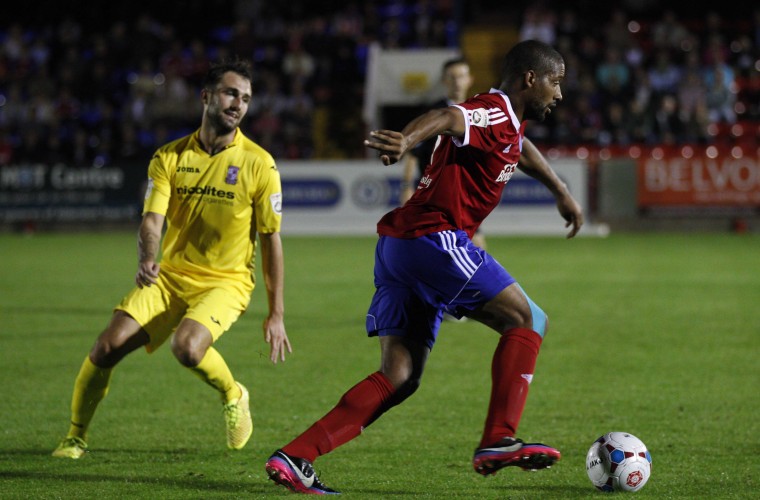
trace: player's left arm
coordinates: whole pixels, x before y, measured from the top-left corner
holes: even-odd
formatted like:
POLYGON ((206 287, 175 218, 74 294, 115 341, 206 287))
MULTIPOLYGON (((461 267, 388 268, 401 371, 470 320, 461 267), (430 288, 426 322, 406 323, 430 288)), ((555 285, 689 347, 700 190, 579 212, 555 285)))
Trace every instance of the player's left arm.
POLYGON ((292 348, 285 329, 284 320, 284 263, 282 243, 279 231, 270 233, 259 233, 259 237, 262 259, 262 272, 267 293, 269 312, 267 317, 264 321, 263 326, 265 341, 270 344, 270 360, 275 364, 280 360, 284 361, 286 352, 292 352, 292 348))
POLYGON ((414 184, 415 175, 419 168, 418 165, 419 160, 416 155, 414 155, 411 151, 404 154, 404 167, 401 185, 399 205, 402 205, 409 200, 414 192, 416 187, 414 184))
POLYGON ((401 132, 388 130, 375 130, 370 132, 370 139, 364 140, 364 145, 381 153, 380 158, 384 165, 390 165, 396 163, 409 151, 424 140, 440 135, 463 136, 466 131, 466 122, 461 110, 454 106, 443 108, 437 108, 417 117, 407 124, 401 132))
POLYGON ((584 217, 579 203, 573 198, 564 182, 558 177, 545 158, 538 149, 528 138, 523 138, 523 145, 518 167, 528 175, 542 182, 552 193, 556 199, 558 209, 563 218, 567 221, 565 227, 572 226, 566 237, 570 238, 576 235, 584 222, 584 217))

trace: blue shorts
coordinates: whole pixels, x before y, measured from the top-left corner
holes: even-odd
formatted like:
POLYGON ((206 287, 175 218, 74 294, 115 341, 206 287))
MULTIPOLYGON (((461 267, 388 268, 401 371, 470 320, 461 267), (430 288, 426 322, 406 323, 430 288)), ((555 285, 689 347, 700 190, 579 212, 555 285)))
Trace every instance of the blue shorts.
POLYGON ((463 230, 439 232, 413 239, 400 239, 381 235, 376 246, 374 277, 376 290, 367 315, 366 329, 369 336, 399 335, 416 339, 430 348, 434 345, 444 311, 459 318, 487 303, 507 287, 515 283, 515 279, 494 259, 484 250, 474 245, 463 230))

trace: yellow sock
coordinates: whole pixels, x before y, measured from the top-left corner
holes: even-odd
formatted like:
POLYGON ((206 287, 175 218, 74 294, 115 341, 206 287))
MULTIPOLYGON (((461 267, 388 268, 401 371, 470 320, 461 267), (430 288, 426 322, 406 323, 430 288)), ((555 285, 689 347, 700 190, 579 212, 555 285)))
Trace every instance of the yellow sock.
POLYGON ((235 382, 234 378, 226 363, 220 353, 210 346, 199 365, 189 368, 205 382, 219 391, 222 396, 224 403, 242 397, 242 392, 235 382))
POLYGON ((100 368, 91 362, 88 355, 82 365, 75 381, 71 404, 71 423, 68 436, 85 439, 87 430, 99 403, 108 393, 111 376, 112 368, 100 368))

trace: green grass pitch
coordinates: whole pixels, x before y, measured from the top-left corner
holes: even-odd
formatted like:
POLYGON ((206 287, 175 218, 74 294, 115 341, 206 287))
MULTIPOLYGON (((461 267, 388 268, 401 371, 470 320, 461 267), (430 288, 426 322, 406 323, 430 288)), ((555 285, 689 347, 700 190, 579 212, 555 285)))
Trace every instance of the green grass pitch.
MULTIPOLYGON (((315 462, 323 481, 351 498, 400 498, 547 499, 602 498, 586 477, 584 461, 588 446, 605 431, 630 431, 647 443, 653 458, 653 476, 636 498, 757 498, 760 482, 760 237, 756 235, 708 234, 614 234, 608 238, 491 237, 488 247, 550 316, 551 325, 543 346, 518 436, 559 447, 564 457, 554 468, 529 474, 510 467, 487 479, 473 472, 470 461, 482 429, 490 384, 490 360, 498 336, 473 322, 444 324, 418 393, 369 427, 362 436, 315 462)), ((284 364, 270 365, 260 329, 266 307, 262 285, 254 292, 251 308, 217 345, 236 376, 251 389, 255 436, 243 452, 226 451, 220 403, 212 391, 173 359, 167 346, 150 356, 139 350, 117 366, 109 396, 103 402, 90 429, 90 454, 78 461, 54 459, 49 454, 67 429, 72 384, 84 356, 109 318, 111 308, 131 286, 136 264, 135 233, 0 235, 0 382, 2 387, 0 457, 0 498, 253 498, 290 495, 269 481, 263 468, 267 457, 331 408, 346 389, 379 367, 379 345, 364 335, 364 317, 372 293, 373 237, 314 238, 286 236, 286 325, 295 350, 284 364)))

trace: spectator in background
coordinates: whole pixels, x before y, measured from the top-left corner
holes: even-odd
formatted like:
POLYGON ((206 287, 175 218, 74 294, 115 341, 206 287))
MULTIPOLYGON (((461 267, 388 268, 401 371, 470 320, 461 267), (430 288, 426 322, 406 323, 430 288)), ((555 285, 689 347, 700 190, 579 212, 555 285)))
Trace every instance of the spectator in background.
POLYGON ((287 107, 288 103, 288 99, 283 91, 281 74, 277 71, 264 71, 259 77, 258 91, 255 91, 251 106, 254 115, 258 115, 263 108, 268 108, 269 112, 279 116, 287 107))
POLYGON ((661 143, 672 145, 679 143, 683 132, 683 123, 679 114, 677 101, 674 95, 670 94, 663 94, 659 96, 658 106, 655 111, 654 118, 654 131, 661 143))
POLYGON ((130 48, 133 56, 132 63, 135 64, 143 65, 145 61, 157 61, 161 53, 161 48, 164 42, 162 25, 149 13, 144 11, 138 17, 134 27, 134 31, 129 38, 130 48))
POLYGON ((21 59, 26 47, 26 43, 24 39, 24 28, 20 23, 16 22, 11 24, 7 30, 5 38, 2 42, 2 51, 12 65, 17 64, 21 59))
POLYGON ((29 96, 29 116, 30 122, 40 127, 51 127, 57 124, 56 108, 56 104, 51 97, 43 90, 36 90, 29 96))
POLYGON ((621 54, 624 54, 633 47, 636 43, 632 36, 628 26, 628 17, 625 11, 619 8, 615 8, 611 13, 608 21, 603 28, 605 44, 606 49, 614 49, 621 54))
POLYGON ((750 71, 748 76, 744 78, 737 97, 740 98, 741 102, 746 104, 745 116, 748 121, 753 121, 760 122, 760 71, 754 70, 756 71, 750 71))
POLYGON ((189 54, 186 50, 181 40, 177 38, 173 38, 169 43, 166 51, 161 54, 158 61, 158 67, 160 71, 166 74, 173 74, 187 82, 190 72, 190 65, 189 54))
POLYGON ((257 40, 252 30, 250 21, 240 16, 237 21, 233 24, 232 31, 232 37, 230 43, 230 48, 234 54, 235 53, 245 57, 252 57, 257 45, 257 40))
POLYGON ((602 129, 598 137, 597 142, 600 146, 623 145, 628 145, 632 143, 631 127, 627 120, 628 116, 624 104, 619 102, 611 102, 605 107, 603 116, 602 129))
POLYGON ((633 100, 628 103, 627 113, 625 122, 626 124, 626 132, 631 138, 633 142, 648 145, 653 143, 655 139, 653 129, 653 119, 647 107, 646 108, 641 100, 633 100))
POLYGON ((79 167, 88 166, 92 166, 94 157, 89 134, 83 127, 78 127, 74 130, 73 141, 70 156, 70 162, 79 167))
POLYGON ((128 60, 131 53, 130 36, 129 28, 126 22, 120 19, 115 19, 107 30, 106 38, 111 59, 115 64, 123 67, 128 60))
POLYGON ((282 72, 286 80, 291 81, 297 80, 303 85, 307 84, 313 75, 315 70, 315 60, 303 47, 300 33, 290 37, 288 49, 283 59, 282 66, 282 72))
POLYGON ((281 136, 282 126, 281 114, 275 110, 264 101, 264 105, 258 108, 256 117, 252 121, 249 129, 251 136, 256 137, 260 144, 279 157, 283 157, 283 153, 280 149, 282 144, 281 136))
POLYGON ((163 73, 160 85, 156 85, 150 99, 152 103, 150 113, 151 121, 158 121, 170 124, 175 129, 182 129, 185 123, 189 121, 191 116, 196 116, 198 109, 193 90, 189 86, 188 81, 180 76, 175 66, 170 66, 163 73))
POLYGON ((600 107, 593 106, 591 103, 591 97, 587 94, 579 94, 576 98, 575 113, 570 117, 572 130, 576 136, 576 141, 581 144, 591 145, 596 144, 601 132, 603 128, 603 120, 600 107))
POLYGON ((620 49, 614 46, 608 46, 604 51, 605 56, 604 61, 597 66, 596 73, 596 79, 602 90, 608 93, 618 94, 629 85, 630 75, 630 69, 623 58, 620 49))
MULTIPOLYGON (((708 11, 705 15, 702 23, 703 29, 702 40, 706 42, 704 44, 710 51, 717 47, 722 49, 724 58, 727 58, 730 52, 729 45, 723 42, 728 37, 733 35, 727 26, 722 15, 717 9, 713 8, 708 11)), ((710 63, 706 58, 705 62, 710 63)))
POLYGON ((9 139, 9 135, 6 126, 0 123, 0 167, 5 166, 11 164, 14 160, 14 149, 9 139))
POLYGON ((556 17, 553 10, 547 8, 539 2, 526 8, 524 12, 518 38, 522 41, 531 39, 538 40, 551 45, 555 44, 556 38, 556 17))
MULTIPOLYGON (((686 67, 676 95, 680 119, 684 127, 684 140, 688 142, 700 142, 705 139, 708 117, 707 112, 706 89, 700 70, 696 64, 691 64, 686 67)), ((696 61, 697 55, 692 52, 691 60, 696 61)))
POLYGON ((691 35, 687 28, 678 20, 678 16, 673 9, 666 9, 658 20, 653 23, 652 30, 652 39, 655 51, 663 51, 680 50, 682 45, 691 35))
POLYGON ((115 161, 121 163, 136 163, 142 161, 152 154, 152 148, 146 148, 140 143, 134 123, 127 120, 121 123, 118 134, 117 146, 115 147, 114 156, 115 161))
MULTIPOLYGON (((735 100, 735 95, 727 82, 726 72, 724 67, 720 65, 713 65, 707 68, 705 76, 705 85, 707 90, 706 99, 707 112, 709 121, 715 123, 727 123, 732 124, 736 122, 736 116, 734 108, 735 100)), ((733 84, 733 78, 729 81, 733 84)))
POLYGON ((14 154, 14 159, 20 163, 37 164, 45 162, 48 158, 43 137, 44 129, 36 126, 28 126, 22 130, 21 137, 21 144, 14 154))
POLYGON ((573 46, 577 46, 579 40, 581 25, 577 9, 569 6, 568 4, 564 4, 560 11, 556 25, 557 43, 560 44, 560 39, 564 38, 573 46))
POLYGON ((9 134, 20 129, 24 124, 28 124, 30 120, 30 111, 23 93, 21 82, 10 82, 6 88, 4 94, 5 101, 4 105, 0 107, 0 123, 5 126, 5 133, 9 134))
MULTIPOLYGON (((25 87, 28 96, 44 95, 48 99, 55 99, 57 88, 54 76, 50 74, 49 66, 45 65, 37 67, 35 76, 27 80, 25 87)), ((108 94, 107 89, 102 89, 104 90, 98 94, 106 96, 108 94)), ((98 77, 94 74, 93 72, 93 77, 98 77)))
POLYGON ((593 74, 595 66, 602 60, 602 47, 603 41, 597 39, 597 37, 585 31, 583 31, 575 50, 584 69, 584 73, 589 73, 593 74))
MULTIPOLYGON (((368 45, 383 38, 383 29, 388 29, 388 43, 400 48, 458 46, 462 20, 449 2, 414 1, 401 4, 376 1, 320 4, 300 1, 292 11, 263 3, 231 0, 230 12, 242 12, 229 18, 229 39, 217 37, 218 29, 189 31, 188 24, 163 22, 148 8, 130 18, 115 19, 104 9, 97 26, 83 26, 83 19, 63 13, 53 27, 9 22, 0 39, 0 90, 6 101, 0 108, 0 121, 6 124, 6 143, 19 148, 20 129, 30 123, 13 117, 39 103, 40 92, 56 102, 73 99, 70 112, 59 106, 55 120, 63 151, 71 151, 80 108, 86 111, 88 119, 109 114, 96 108, 111 105, 111 120, 134 120, 138 136, 153 135, 158 121, 169 115, 169 135, 180 134, 194 126, 192 112, 170 111, 168 102, 158 101, 165 108, 153 116, 154 97, 177 94, 162 87, 179 84, 174 74, 192 91, 196 90, 212 56, 226 52, 254 57, 258 75, 268 73, 287 82, 288 71, 296 71, 310 82, 306 90, 322 120, 316 123, 321 140, 313 147, 293 148, 290 132, 288 152, 335 157, 363 157, 365 152, 358 147, 364 124, 360 120, 368 45), (135 91, 127 82, 128 75, 138 72, 144 58, 156 79, 153 90, 135 91), (295 37, 300 43, 288 45, 295 37)), ((556 15, 542 2, 524 7, 512 28, 518 36, 554 40, 567 60, 566 92, 570 95, 580 91, 582 75, 605 73, 606 48, 616 48, 630 74, 630 86, 619 85, 611 91, 600 82, 594 90, 584 89, 593 108, 617 101, 629 91, 639 99, 649 91, 679 95, 680 72, 686 73, 690 54, 698 53, 704 70, 718 60, 733 73, 723 85, 733 94, 735 108, 732 114, 726 107, 732 99, 718 86, 713 87, 713 116, 721 120, 757 119, 757 105, 746 85, 751 85, 758 70, 754 66, 760 52, 760 9, 745 11, 715 8, 700 18, 695 12, 665 5, 661 17, 647 18, 649 11, 628 11, 615 5, 599 6, 589 13, 574 5, 563 5, 556 15), (671 58, 664 72, 659 66, 659 53, 666 52, 671 58), (650 72, 652 88, 642 85, 641 71, 650 72)), ((567 125, 551 118, 541 126, 547 141, 566 136, 567 125)), ((188 17, 207 15, 200 4, 182 4, 188 17)), ((275 106, 273 110, 283 122, 292 108, 275 106)), ((279 91, 287 101, 294 89, 284 83, 279 91)), ((655 106, 637 106, 653 119, 655 106)), ((282 150, 286 137, 281 134, 273 147, 282 150)), ((576 100, 571 98, 566 111, 573 113, 576 100)), ((709 88, 711 71, 702 77, 709 88)), ((253 87, 258 93, 263 86, 256 80, 253 87)), ((97 140, 101 131, 91 130, 97 140)), ((93 10, 102 6, 90 1, 93 10)))
POLYGON ((631 84, 632 92, 632 101, 636 103, 641 112, 647 113, 651 109, 654 91, 652 88, 650 81, 649 73, 647 69, 643 67, 636 67, 633 72, 631 84))
POLYGON ((681 76, 681 71, 678 65, 674 63, 670 50, 664 49, 658 49, 654 55, 655 63, 648 72, 648 78, 650 86, 653 92, 660 96, 668 94, 676 94, 681 76))
POLYGON ((282 156, 288 159, 308 158, 312 156, 313 148, 312 132, 314 103, 300 80, 292 80, 286 107, 282 114, 282 137, 284 149, 282 156))
POLYGON ((189 54, 186 60, 185 70, 183 76, 188 80, 189 84, 195 88, 200 88, 204 76, 208 71, 210 64, 210 55, 208 51, 206 42, 201 38, 196 37, 191 40, 189 48, 189 54))

